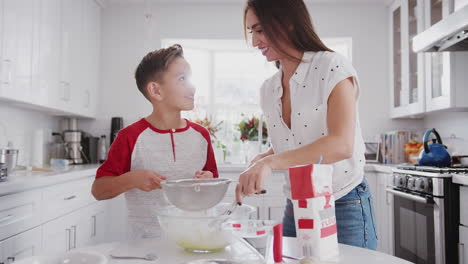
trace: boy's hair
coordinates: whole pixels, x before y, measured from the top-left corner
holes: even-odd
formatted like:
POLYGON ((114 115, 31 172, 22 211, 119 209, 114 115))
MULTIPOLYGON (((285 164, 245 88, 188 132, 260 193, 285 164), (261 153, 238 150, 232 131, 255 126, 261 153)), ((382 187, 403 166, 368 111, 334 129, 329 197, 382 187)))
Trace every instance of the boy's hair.
POLYGON ((162 81, 162 73, 166 71, 172 61, 179 57, 183 57, 183 50, 180 44, 175 44, 167 48, 164 48, 150 52, 142 59, 137 68, 135 72, 135 77, 137 86, 140 92, 148 99, 146 88, 147 84, 151 81, 162 81))

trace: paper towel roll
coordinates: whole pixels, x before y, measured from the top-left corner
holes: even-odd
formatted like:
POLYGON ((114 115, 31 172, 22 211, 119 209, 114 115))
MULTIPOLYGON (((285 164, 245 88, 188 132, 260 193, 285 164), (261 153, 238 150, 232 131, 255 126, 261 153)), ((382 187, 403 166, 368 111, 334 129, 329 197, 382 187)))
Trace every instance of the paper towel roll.
POLYGON ((34 132, 32 140, 31 165, 37 167, 42 167, 44 163, 44 130, 42 129, 36 129, 34 132))

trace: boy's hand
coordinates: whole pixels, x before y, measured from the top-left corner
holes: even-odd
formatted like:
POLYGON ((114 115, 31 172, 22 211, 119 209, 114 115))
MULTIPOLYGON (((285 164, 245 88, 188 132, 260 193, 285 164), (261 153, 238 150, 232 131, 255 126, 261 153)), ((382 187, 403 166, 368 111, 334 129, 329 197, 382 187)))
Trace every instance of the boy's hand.
POLYGON ((195 178, 197 179, 208 178, 213 178, 213 173, 210 171, 197 171, 195 174, 195 178))
POLYGON ((157 189, 161 189, 160 183, 165 180, 166 180, 166 177, 162 176, 157 173, 153 171, 147 170, 140 170, 135 172, 135 173, 137 177, 135 177, 135 182, 136 188, 137 188, 143 191, 148 192, 157 189))

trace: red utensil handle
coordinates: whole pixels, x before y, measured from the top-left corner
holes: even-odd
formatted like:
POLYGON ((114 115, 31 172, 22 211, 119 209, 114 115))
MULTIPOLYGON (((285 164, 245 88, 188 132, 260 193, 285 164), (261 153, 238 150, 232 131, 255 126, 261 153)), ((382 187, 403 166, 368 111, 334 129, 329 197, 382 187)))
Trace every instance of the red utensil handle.
POLYGON ((274 262, 277 263, 282 263, 282 256, 283 258, 282 251, 282 236, 283 230, 281 222, 280 224, 275 225, 273 229, 273 252, 274 262))

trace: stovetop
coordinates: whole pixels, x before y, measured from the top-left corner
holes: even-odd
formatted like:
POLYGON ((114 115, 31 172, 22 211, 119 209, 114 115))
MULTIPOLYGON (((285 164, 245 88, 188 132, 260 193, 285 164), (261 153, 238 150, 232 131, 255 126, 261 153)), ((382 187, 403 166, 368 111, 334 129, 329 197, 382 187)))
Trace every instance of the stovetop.
POLYGON ((451 182, 452 175, 465 175, 468 177, 468 166, 456 166, 443 168, 408 164, 402 164, 393 170, 393 187, 414 192, 441 197, 445 195, 445 186, 450 188, 451 182))
POLYGON ((426 172, 438 173, 445 174, 468 174, 468 166, 456 166, 440 168, 439 167, 425 166, 409 164, 404 164, 397 166, 397 169, 408 170, 426 172))

